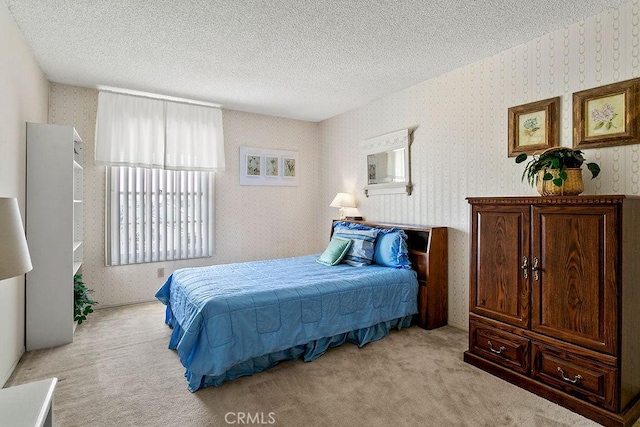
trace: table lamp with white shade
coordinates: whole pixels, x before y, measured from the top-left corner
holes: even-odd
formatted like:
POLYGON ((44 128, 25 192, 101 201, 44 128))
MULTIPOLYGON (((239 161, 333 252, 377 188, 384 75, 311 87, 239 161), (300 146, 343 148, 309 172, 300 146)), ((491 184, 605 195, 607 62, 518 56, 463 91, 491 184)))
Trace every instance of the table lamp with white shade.
POLYGON ((6 279, 24 274, 31 270, 32 266, 18 204, 16 198, 10 198, 0 197, 0 280, 6 279))
POLYGON ((347 193, 341 193, 338 193, 330 204, 331 207, 335 207, 340 208, 340 218, 341 220, 345 219, 345 208, 355 208, 356 206, 355 201, 352 195, 347 193))

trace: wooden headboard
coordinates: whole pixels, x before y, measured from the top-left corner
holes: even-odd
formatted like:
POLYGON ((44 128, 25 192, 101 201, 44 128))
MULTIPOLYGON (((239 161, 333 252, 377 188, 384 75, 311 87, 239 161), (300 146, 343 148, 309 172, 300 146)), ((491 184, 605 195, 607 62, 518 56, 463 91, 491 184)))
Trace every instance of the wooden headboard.
POLYGON ((407 241, 412 269, 416 271, 419 284, 418 305, 418 313, 415 320, 420 327, 427 329, 433 329, 446 325, 448 317, 448 233, 446 227, 428 227, 398 224, 382 223, 376 223, 364 221, 347 221, 380 228, 394 228, 402 229, 407 235, 407 241))

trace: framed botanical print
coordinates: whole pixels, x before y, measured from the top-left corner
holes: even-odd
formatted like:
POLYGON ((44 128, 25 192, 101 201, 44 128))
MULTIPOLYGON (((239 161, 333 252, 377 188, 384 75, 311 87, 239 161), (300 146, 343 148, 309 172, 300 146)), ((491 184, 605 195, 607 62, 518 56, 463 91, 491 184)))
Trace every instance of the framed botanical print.
POLYGON ((246 154, 246 176, 261 176, 261 155, 246 154))
POLYGON ((295 178, 296 176, 296 159, 292 157, 283 157, 283 177, 288 178, 295 178))
POLYGON ((508 108, 508 157, 514 157, 521 153, 533 154, 534 152, 557 146, 559 145, 559 125, 560 97, 557 97, 508 108))
POLYGON ((241 146, 239 149, 239 179, 240 185, 247 186, 298 186, 299 182, 299 152, 288 150, 281 150, 266 148, 241 146))
POLYGON ((578 149, 593 148, 638 143, 638 93, 640 79, 634 79, 573 93, 573 100, 573 146, 578 149))
POLYGON ((265 176, 268 177, 278 177, 279 175, 279 157, 273 156, 265 156, 265 176))

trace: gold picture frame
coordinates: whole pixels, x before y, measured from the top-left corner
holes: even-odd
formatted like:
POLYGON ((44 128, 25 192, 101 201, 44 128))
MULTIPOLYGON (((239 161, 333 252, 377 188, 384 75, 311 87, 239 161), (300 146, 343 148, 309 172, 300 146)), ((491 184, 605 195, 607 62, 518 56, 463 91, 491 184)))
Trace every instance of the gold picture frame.
POLYGON ((508 157, 515 157, 522 153, 532 154, 535 152, 558 146, 559 144, 559 132, 558 117, 560 109, 560 97, 552 98, 512 107, 508 109, 508 157))
POLYGON ((638 95, 640 79, 634 79, 573 93, 573 147, 579 149, 594 148, 639 143, 638 122, 638 95))

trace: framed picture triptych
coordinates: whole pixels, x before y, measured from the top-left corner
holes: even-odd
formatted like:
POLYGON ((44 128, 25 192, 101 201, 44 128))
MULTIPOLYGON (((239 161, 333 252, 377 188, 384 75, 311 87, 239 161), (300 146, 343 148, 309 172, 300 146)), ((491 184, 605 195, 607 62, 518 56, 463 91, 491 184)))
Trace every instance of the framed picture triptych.
POLYGON ((240 185, 285 186, 297 186, 299 169, 298 152, 283 150, 275 150, 259 148, 245 147, 240 147, 240 185))

